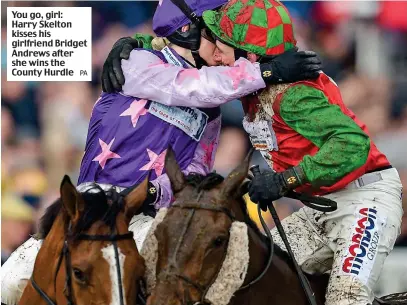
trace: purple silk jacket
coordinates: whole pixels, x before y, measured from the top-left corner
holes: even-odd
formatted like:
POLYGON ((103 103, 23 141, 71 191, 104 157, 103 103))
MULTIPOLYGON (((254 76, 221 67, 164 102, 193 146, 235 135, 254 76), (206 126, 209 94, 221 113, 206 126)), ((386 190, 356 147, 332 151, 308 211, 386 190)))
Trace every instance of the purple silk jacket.
POLYGON ((185 174, 193 172, 207 175, 212 169, 219 137, 221 120, 219 105, 264 88, 266 83, 262 80, 258 62, 253 64, 242 58, 237 61, 233 67, 205 67, 199 70, 192 68, 172 49, 166 48, 162 52, 138 49, 132 51, 129 60, 123 60, 122 64, 125 80, 122 92, 113 94, 103 93, 95 103, 90 121, 85 150, 80 169, 78 185, 85 182, 104 183, 127 188, 143 181, 147 174, 148 170, 152 170, 150 180, 158 189, 160 195, 155 205, 156 209, 169 206, 172 201, 172 192, 169 180, 165 173, 164 162, 167 149, 170 145, 175 153, 177 161, 185 174))

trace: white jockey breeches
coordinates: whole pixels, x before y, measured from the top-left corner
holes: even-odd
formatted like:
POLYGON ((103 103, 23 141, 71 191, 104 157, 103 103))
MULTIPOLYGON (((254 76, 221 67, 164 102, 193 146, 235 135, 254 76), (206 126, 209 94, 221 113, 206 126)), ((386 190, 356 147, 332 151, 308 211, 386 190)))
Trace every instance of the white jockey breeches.
MULTIPOLYGON (((1 268, 1 302, 10 305, 16 305, 20 299, 29 279, 32 274, 36 257, 42 243, 42 240, 38 240, 31 238, 15 250, 1 268)), ((133 232, 137 247, 140 250, 150 227, 154 219, 151 217, 141 214, 133 217, 129 226, 129 230, 133 232)))
MULTIPOLYGON (((401 200, 402 187, 397 170, 392 168, 379 172, 383 180, 368 184, 361 187, 354 182, 343 190, 324 196, 338 202, 338 208, 335 212, 324 213, 305 207, 284 219, 282 223, 295 256, 299 264, 304 271, 311 274, 330 272, 331 276, 326 294, 326 305, 364 305, 371 304, 374 298, 373 289, 375 284, 378 279, 385 259, 392 249, 400 232, 401 222, 403 212, 401 200)), ((272 231, 274 240, 281 248, 286 249, 275 227, 272 231)))

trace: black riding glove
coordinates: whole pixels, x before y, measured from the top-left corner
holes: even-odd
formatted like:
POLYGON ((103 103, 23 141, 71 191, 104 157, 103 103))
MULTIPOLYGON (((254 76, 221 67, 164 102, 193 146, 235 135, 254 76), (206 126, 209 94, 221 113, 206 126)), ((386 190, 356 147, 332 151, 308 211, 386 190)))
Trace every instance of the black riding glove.
POLYGON ((128 59, 132 50, 135 48, 142 48, 144 43, 140 40, 129 37, 123 37, 118 40, 114 45, 107 58, 103 66, 102 77, 101 79, 102 83, 102 90, 105 92, 111 93, 122 90, 122 86, 125 82, 125 80, 122 69, 121 64, 121 59, 128 59))
POLYGON ((280 55, 270 58, 266 57, 262 57, 260 66, 262 77, 266 84, 272 84, 294 82, 309 79, 316 79, 319 75, 318 71, 322 69, 322 65, 321 61, 316 53, 312 51, 299 51, 295 48, 280 55))
POLYGON ((148 188, 147 196, 146 198, 138 212, 138 213, 142 213, 145 215, 150 216, 154 218, 156 214, 156 210, 154 205, 159 197, 159 189, 158 189, 150 182, 149 181, 148 188))
POLYGON ((254 176, 249 186, 249 195, 252 202, 259 204, 263 211, 267 211, 267 207, 270 202, 279 199, 292 190, 305 183, 306 179, 301 167, 297 166, 289 169, 281 173, 277 173, 271 170, 266 170, 259 174, 254 176))

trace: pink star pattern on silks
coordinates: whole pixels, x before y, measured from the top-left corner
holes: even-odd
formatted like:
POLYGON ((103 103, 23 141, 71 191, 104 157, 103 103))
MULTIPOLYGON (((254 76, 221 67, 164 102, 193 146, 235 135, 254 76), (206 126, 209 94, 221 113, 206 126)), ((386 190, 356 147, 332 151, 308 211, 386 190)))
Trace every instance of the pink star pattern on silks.
POLYGON ((186 80, 184 79, 193 78, 199 80, 200 78, 199 72, 197 69, 193 68, 191 69, 186 69, 180 72, 179 76, 177 79, 177 83, 180 84, 184 82, 186 80))
POLYGON ((115 158, 120 158, 122 157, 115 153, 110 150, 115 138, 113 138, 109 144, 107 144, 102 140, 99 137, 99 143, 101 147, 102 151, 99 155, 95 157, 92 161, 98 161, 103 170, 105 166, 108 159, 115 158))
POLYGON ((167 149, 166 149, 158 155, 151 150, 147 148, 147 152, 150 159, 150 162, 149 162, 141 168, 139 169, 142 170, 147 170, 154 169, 157 176, 157 177, 161 175, 163 171, 164 167, 165 158, 167 151, 167 149))
POLYGON ((205 151, 204 160, 203 160, 206 164, 210 165, 212 160, 212 156, 214 148, 214 143, 206 144, 202 142, 201 145, 201 146, 204 150, 205 151))
POLYGON ((225 74, 231 77, 233 82, 233 85, 234 89, 237 89, 239 84, 240 84, 241 80, 245 79, 248 80, 255 80, 255 78, 249 75, 246 71, 246 64, 247 63, 243 62, 238 66, 234 67, 225 72, 222 72, 222 74, 225 74))
POLYGON ((131 116, 131 120, 133 127, 136 127, 136 125, 140 116, 144 115, 148 112, 145 108, 145 106, 148 101, 144 99, 140 99, 142 100, 134 100, 130 105, 128 109, 123 112, 120 116, 131 116))

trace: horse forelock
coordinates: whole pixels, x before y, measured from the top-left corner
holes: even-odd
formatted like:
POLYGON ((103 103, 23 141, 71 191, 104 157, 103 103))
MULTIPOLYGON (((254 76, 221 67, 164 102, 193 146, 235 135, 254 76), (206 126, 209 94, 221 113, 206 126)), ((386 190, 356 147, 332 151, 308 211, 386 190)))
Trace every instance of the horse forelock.
POLYGON ((191 173, 187 176, 185 178, 186 184, 191 186, 197 189, 197 193, 203 190, 209 190, 219 185, 224 181, 224 177, 214 172, 212 173, 207 174, 209 175, 204 175, 196 173, 191 173))
MULTIPOLYGON (((106 225, 111 227, 114 224, 119 212, 124 210, 124 205, 122 199, 115 189, 111 189, 105 192, 100 187, 96 185, 85 192, 80 193, 85 202, 85 208, 69 237, 75 239, 80 233, 89 229, 96 221, 103 221, 106 225)), ((57 217, 60 213, 62 208, 62 202, 60 197, 55 202, 48 207, 40 220, 38 233, 36 237, 40 239, 45 239, 49 233, 57 217)))

